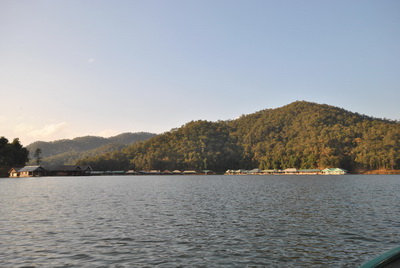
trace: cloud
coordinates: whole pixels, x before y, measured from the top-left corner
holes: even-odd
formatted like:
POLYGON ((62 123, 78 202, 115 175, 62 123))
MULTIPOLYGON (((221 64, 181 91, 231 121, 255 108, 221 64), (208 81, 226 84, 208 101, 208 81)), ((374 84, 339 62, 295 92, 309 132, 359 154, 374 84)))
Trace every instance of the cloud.
POLYGON ((17 133, 21 134, 26 137, 30 140, 41 140, 46 141, 64 138, 69 134, 68 128, 68 124, 65 122, 61 122, 61 123, 46 125, 42 127, 37 127, 32 125, 26 124, 21 124, 16 126, 14 131, 17 133))
POLYGON ((88 59, 89 64, 90 63, 92 63, 96 60, 93 58, 92 58, 88 59))
POLYGON ((121 133, 117 133, 115 130, 109 129, 105 130, 104 130, 98 133, 98 136, 105 137, 107 137, 105 138, 115 136, 121 133))
POLYGON ((24 123, 17 125, 12 131, 13 135, 8 135, 18 137, 26 144, 32 143, 36 141, 53 141, 63 139, 70 139, 83 136, 90 135, 105 137, 115 136, 122 133, 112 129, 106 129, 99 132, 95 131, 87 131, 80 128, 80 131, 76 131, 73 126, 65 122, 55 123, 56 124, 40 125, 28 124, 24 123))

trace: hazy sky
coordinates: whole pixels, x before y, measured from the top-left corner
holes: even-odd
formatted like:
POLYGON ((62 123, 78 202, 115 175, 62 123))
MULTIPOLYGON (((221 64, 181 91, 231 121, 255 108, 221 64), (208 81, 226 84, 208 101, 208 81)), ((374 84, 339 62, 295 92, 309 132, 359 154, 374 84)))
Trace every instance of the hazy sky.
POLYGON ((400 120, 400 0, 337 0, 333 1, 285 0, 110 0, 106 1, 50 0, 46 1, 0 0, 0 135, 11 140, 17 136, 25 146, 36 140, 48 141, 86 135, 110 136, 124 132, 143 131, 161 133, 182 125, 192 120, 204 119, 213 121, 231 119, 263 109, 280 107, 297 100, 325 103, 370 116, 400 120))

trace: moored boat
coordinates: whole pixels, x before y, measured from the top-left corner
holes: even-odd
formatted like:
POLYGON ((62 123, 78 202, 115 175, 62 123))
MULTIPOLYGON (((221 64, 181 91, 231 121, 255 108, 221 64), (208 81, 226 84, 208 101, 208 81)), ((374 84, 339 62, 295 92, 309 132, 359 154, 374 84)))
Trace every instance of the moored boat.
POLYGON ((389 251, 362 265, 360 268, 395 268, 400 267, 400 246, 389 251))

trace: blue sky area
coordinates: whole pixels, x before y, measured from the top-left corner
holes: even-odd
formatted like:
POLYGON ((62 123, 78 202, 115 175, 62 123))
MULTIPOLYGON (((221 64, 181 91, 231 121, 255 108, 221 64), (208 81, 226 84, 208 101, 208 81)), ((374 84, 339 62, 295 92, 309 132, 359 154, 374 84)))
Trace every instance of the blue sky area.
POLYGON ((17 136, 25 146, 36 140, 49 141, 86 135, 110 136, 124 132, 143 131, 161 133, 191 121, 201 119, 213 121, 231 119, 263 109, 280 107, 297 100, 325 103, 370 116, 400 120, 400 1, 342 0, 329 1, 267 0, 203 0, 199 1, 177 0, 42 1, 0 0, 0 135, 11 140, 17 136))

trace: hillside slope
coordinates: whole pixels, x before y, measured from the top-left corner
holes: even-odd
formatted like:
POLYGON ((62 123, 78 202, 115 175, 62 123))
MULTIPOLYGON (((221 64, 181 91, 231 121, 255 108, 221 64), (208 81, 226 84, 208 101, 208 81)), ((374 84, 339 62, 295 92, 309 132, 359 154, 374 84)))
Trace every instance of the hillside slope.
POLYGON ((251 168, 272 169, 291 168, 315 168, 340 167, 348 170, 373 169, 383 168, 388 169, 400 168, 400 123, 388 120, 374 118, 347 111, 338 107, 302 101, 298 101, 276 109, 266 109, 234 120, 213 122, 201 121, 190 122, 182 127, 114 152, 81 159, 79 163, 91 165, 97 169, 113 169, 115 163, 119 169, 212 169, 220 172, 228 169, 251 168))
POLYGON ((285 168, 289 167, 308 168, 340 167, 350 170, 361 169, 393 168, 399 165, 400 124, 396 122, 374 118, 347 111, 343 109, 329 105, 298 101, 280 108, 264 110, 238 119, 230 123, 232 130, 232 135, 236 136, 244 151, 244 157, 250 165, 258 165, 261 169, 270 168, 285 168))

